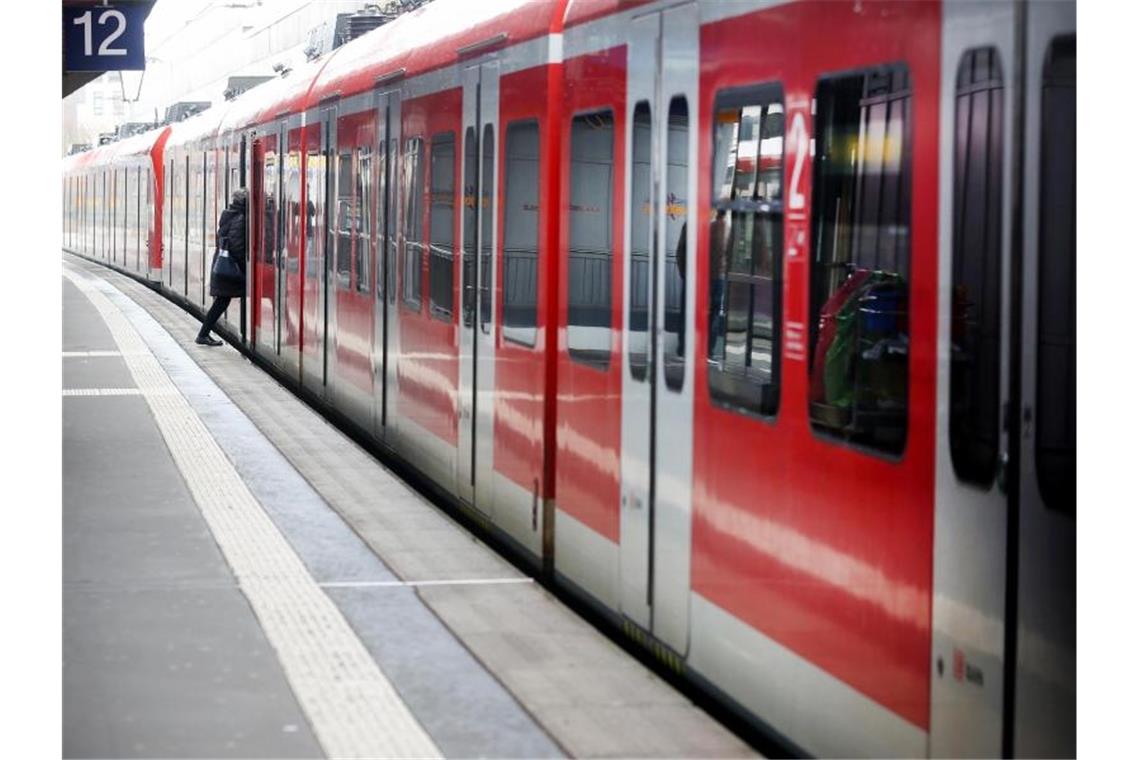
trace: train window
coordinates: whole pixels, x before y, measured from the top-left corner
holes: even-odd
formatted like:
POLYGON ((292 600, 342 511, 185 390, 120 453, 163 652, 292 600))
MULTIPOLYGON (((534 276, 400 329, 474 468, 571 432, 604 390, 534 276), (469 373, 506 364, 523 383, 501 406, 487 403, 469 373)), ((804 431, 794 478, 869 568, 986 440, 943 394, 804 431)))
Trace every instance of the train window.
POLYGON ((465 132, 464 145, 464 182, 462 211, 463 217, 463 272, 462 276, 463 288, 463 326, 469 327, 473 326, 475 303, 475 253, 477 234, 477 205, 475 196, 477 179, 477 152, 478 148, 473 127, 468 127, 465 132))
POLYGON ((382 159, 386 166, 380 167, 385 185, 383 206, 385 215, 385 235, 389 245, 384 256, 384 276, 383 288, 389 304, 396 304, 398 294, 396 281, 399 262, 399 242, 397 233, 398 221, 400 217, 399 205, 399 181, 398 177, 399 161, 399 140, 394 138, 389 140, 387 153, 382 159))
POLYGON ((504 149, 505 154, 503 256, 503 335, 505 339, 530 346, 535 344, 537 320, 539 218, 539 127, 535 118, 507 124, 504 149))
POLYGON ((721 91, 714 104, 713 127, 712 204, 709 235, 708 376, 710 396, 717 405, 767 416, 776 415, 779 401, 779 341, 781 318, 783 253, 783 166, 785 119, 782 88, 779 83, 721 91))
POLYGON ((495 196, 494 172, 495 168, 494 152, 495 132, 493 126, 487 123, 484 127, 481 145, 482 155, 482 168, 480 200, 480 220, 481 238, 479 271, 480 289, 480 329, 485 334, 489 334, 491 320, 492 286, 494 271, 492 260, 493 226, 496 194, 495 196))
POLYGON ((1035 462, 1039 489, 1046 506, 1073 517, 1076 509, 1076 60, 1076 38, 1072 35, 1054 39, 1048 48, 1043 75, 1041 118, 1041 157, 1036 392, 1036 425, 1035 462))
POLYGON ((402 292, 405 305, 419 312, 421 302, 422 268, 422 238, 421 215, 423 187, 423 138, 412 138, 405 141, 403 161, 404 221, 403 272, 402 292))
POLYGON ((611 346, 612 205, 614 177, 614 118, 611 110, 576 116, 572 121, 570 140, 570 174, 567 338, 570 357, 601 369, 608 368, 611 346))
POLYGON ((963 54, 957 73, 954 159, 952 285, 950 308, 950 454, 958 479, 987 488, 994 478, 998 454, 1000 393, 1003 118, 1003 77, 996 47, 971 49, 963 54))
POLYGON ((354 174, 355 178, 354 189, 355 194, 354 253, 354 278, 356 292, 371 293, 371 232, 372 196, 371 149, 367 146, 355 148, 356 160, 354 174))
POLYGON ((450 131, 432 136, 430 158, 431 178, 429 217, 430 244, 429 273, 430 310, 432 315, 445 321, 450 321, 453 310, 454 268, 455 182, 455 133, 450 131))
POLYGON ((641 382, 646 378, 648 363, 649 308, 651 282, 650 247, 653 212, 651 169, 652 135, 652 117, 648 101, 640 101, 635 105, 631 129, 631 189, 628 212, 630 223, 630 279, 628 313, 629 344, 628 348, 631 376, 641 382))
POLYGON ((665 183, 666 187, 664 270, 665 287, 662 355, 665 384, 668 389, 680 390, 683 384, 686 343, 686 304, 687 232, 689 173, 689 120, 687 100, 681 95, 670 100, 668 116, 665 183))
MULTIPOLYGON (((305 203, 305 278, 318 279, 327 275, 324 269, 332 263, 326 263, 325 238, 326 173, 328 169, 325 152, 321 149, 321 135, 316 132, 309 132, 305 170, 306 174, 305 203)), ((234 182, 230 187, 236 187, 236 172, 232 178, 234 182)))
POLYGON ((812 196, 811 331, 809 410, 814 430, 890 455, 901 455, 906 443, 909 345, 910 162, 911 81, 905 65, 890 65, 822 79, 817 86, 814 122, 815 152, 812 196))
POLYGON ((339 153, 336 160, 336 201, 333 224, 335 267, 336 275, 334 280, 336 289, 345 290, 351 288, 352 266, 352 253, 356 212, 353 182, 353 152, 345 150, 339 153))

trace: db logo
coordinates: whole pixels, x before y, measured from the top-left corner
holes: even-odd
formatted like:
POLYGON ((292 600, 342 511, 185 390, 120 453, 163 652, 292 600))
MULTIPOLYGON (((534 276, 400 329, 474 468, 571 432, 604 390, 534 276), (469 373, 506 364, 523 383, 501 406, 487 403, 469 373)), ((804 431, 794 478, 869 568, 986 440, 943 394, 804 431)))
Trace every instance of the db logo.
POLYGON ((953 649, 952 672, 954 679, 960 682, 965 680, 981 687, 984 683, 984 675, 982 670, 978 667, 967 662, 964 653, 958 649, 953 649))

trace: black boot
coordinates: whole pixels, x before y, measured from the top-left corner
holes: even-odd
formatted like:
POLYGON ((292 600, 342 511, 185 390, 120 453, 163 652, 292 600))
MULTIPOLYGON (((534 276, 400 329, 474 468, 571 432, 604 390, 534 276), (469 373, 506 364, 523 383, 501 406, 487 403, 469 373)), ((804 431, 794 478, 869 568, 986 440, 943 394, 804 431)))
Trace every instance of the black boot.
POLYGON ((223 341, 212 338, 207 334, 206 336, 200 335, 196 338, 195 343, 200 345, 213 346, 219 346, 223 344, 223 341))

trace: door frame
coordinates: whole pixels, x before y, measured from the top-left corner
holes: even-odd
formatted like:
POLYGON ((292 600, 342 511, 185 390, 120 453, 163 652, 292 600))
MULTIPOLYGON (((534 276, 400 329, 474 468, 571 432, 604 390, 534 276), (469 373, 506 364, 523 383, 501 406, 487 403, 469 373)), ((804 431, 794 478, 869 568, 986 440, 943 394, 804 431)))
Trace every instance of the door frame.
MULTIPOLYGON (((627 209, 632 205, 633 117, 638 102, 649 100, 652 130, 650 177, 651 198, 650 279, 646 380, 634 379, 629 354, 629 319, 622 319, 622 478, 620 514, 620 601, 622 614, 683 656, 688 650, 692 512, 693 383, 696 354, 693 340, 697 235, 685 231, 698 229, 699 48, 700 8, 693 2, 635 17, 630 26, 627 75, 625 200, 627 209), (681 334, 671 341, 666 322, 670 218, 681 218, 685 244, 685 267, 681 276, 683 312, 681 334), (687 166, 682 199, 669 191, 670 112, 674 98, 684 98, 686 109, 685 155, 687 166), (668 382, 665 352, 679 349, 683 359, 678 388, 668 382), (668 445, 658 445, 658 431, 668 431, 668 445)), ((626 316, 632 303, 631 214, 626 213, 624 228, 623 284, 626 316)))

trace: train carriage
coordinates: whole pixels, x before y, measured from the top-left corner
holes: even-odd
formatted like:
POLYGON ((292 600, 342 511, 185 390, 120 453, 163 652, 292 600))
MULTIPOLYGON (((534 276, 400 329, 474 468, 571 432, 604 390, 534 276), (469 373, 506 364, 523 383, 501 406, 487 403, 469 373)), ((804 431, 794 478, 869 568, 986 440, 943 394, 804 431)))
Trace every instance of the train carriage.
POLYGON ((597 607, 629 635, 795 751, 847 755, 1062 755, 1075 753, 1075 14, 1073 4, 591 0, 512 0, 494 5, 438 0, 194 120, 66 160, 64 247, 158 281, 166 291, 202 309, 217 212, 234 187, 250 188, 248 307, 225 328, 254 356, 418 470, 553 582, 597 607), (131 220, 150 245, 132 259, 116 224, 131 220), (156 191, 141 215, 139 180, 156 191))

